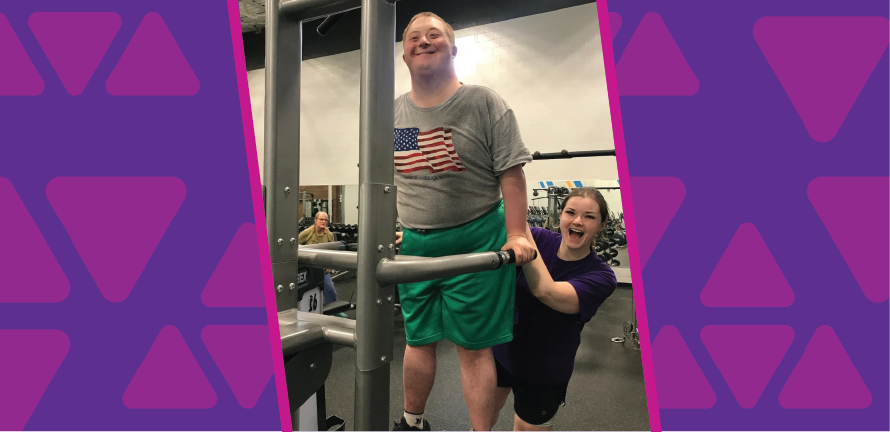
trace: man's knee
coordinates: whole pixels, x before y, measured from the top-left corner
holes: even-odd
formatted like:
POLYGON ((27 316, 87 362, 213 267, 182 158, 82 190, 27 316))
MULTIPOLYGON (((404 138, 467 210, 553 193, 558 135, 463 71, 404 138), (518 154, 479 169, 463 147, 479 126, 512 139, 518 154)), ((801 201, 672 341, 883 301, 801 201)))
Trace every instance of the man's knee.
POLYGON ((493 361, 493 355, 491 348, 474 349, 476 350, 469 349, 459 346, 457 346, 458 351, 460 360, 466 362, 474 363, 482 361, 493 361))
POLYGON ((420 345, 406 345, 406 353, 415 352, 435 355, 438 341, 426 344, 420 345))

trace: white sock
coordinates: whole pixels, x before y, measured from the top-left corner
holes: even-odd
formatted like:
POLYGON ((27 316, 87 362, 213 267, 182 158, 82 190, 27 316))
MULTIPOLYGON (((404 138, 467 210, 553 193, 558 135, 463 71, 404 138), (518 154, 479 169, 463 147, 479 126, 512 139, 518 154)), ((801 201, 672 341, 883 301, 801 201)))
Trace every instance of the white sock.
POLYGON ((404 417, 408 425, 410 426, 422 428, 423 418, 423 413, 418 414, 414 414, 404 411, 404 417))

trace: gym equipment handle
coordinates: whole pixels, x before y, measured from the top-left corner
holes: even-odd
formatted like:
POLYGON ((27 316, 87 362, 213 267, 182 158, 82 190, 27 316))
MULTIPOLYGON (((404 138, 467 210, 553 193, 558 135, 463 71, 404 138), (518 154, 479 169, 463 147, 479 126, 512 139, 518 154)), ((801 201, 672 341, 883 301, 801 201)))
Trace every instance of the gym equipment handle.
MULTIPOLYGON (((496 252, 498 255, 501 261, 500 265, 508 264, 512 264, 516 262, 515 252, 512 250, 507 250, 496 252)), ((537 250, 534 250, 534 255, 532 260, 537 259, 538 255, 537 250)))

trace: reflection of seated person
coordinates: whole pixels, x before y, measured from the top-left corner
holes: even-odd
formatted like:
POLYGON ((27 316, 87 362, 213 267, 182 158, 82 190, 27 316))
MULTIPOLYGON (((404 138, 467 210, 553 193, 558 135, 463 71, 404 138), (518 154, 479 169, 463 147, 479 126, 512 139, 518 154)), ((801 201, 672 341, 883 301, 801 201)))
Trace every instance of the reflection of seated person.
MULTIPOLYGON (((314 225, 307 228, 299 234, 299 245, 310 245, 335 241, 334 235, 327 227, 329 216, 324 212, 319 212, 315 214, 314 225)), ((326 269, 324 279, 324 288, 323 292, 325 305, 337 301, 337 294, 331 277, 330 270, 326 269)))

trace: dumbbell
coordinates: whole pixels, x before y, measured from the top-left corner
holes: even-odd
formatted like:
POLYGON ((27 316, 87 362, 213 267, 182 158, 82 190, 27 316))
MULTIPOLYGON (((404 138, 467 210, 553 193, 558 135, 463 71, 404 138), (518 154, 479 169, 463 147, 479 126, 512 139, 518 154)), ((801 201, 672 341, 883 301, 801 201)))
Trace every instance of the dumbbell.
POLYGON ((612 260, 610 264, 612 266, 616 266, 614 267, 620 266, 620 261, 616 260, 612 260))
POLYGON ((613 249, 612 248, 609 252, 610 257, 612 258, 617 257, 618 253, 618 251, 613 249))

